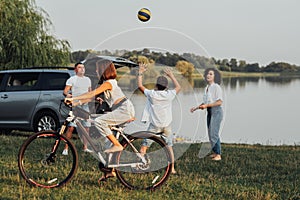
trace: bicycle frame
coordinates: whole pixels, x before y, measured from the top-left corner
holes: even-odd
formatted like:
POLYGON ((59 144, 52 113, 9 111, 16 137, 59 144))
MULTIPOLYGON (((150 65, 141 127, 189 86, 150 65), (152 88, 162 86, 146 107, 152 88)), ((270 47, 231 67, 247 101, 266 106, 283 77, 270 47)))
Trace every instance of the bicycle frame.
MULTIPOLYGON (((70 110, 69 115, 69 116, 66 120, 68 123, 73 122, 77 125, 77 128, 82 132, 83 136, 88 142, 91 146, 92 150, 96 153, 99 159, 103 164, 105 166, 109 168, 124 167, 128 166, 133 167, 138 166, 136 165, 146 164, 147 162, 144 156, 143 157, 140 153, 130 141, 130 140, 126 135, 124 132, 124 128, 122 127, 112 127, 111 129, 115 131, 116 131, 116 139, 118 139, 121 137, 126 140, 129 145, 139 158, 140 158, 141 162, 118 164, 110 164, 110 162, 114 153, 109 153, 108 155, 108 159, 106 160, 97 149, 94 144, 85 127, 81 124, 80 120, 87 120, 93 123, 98 123, 93 119, 92 119, 90 113, 89 115, 89 119, 85 119, 78 116, 75 116, 73 112, 71 111, 70 110)), ((66 127, 67 123, 64 123, 59 133, 59 134, 63 134, 66 127)), ((79 109, 79 112, 86 112, 80 108, 76 108, 79 109)))
POLYGON ((111 128, 117 138, 123 146, 124 150, 107 154, 103 154, 103 148, 105 145, 91 134, 87 128, 82 125, 82 120, 87 120, 94 123, 98 123, 95 120, 96 116, 90 114, 82 109, 69 110, 69 114, 59 131, 44 131, 36 133, 28 138, 23 144, 20 149, 18 157, 18 165, 22 176, 30 185, 46 188, 51 188, 60 187, 68 183, 75 175, 78 165, 78 154, 75 146, 67 137, 63 135, 70 122, 74 122, 77 126, 81 139, 89 143, 89 149, 93 151, 92 153, 99 161, 99 170, 105 173, 114 171, 117 177, 124 186, 130 189, 140 189, 153 190, 165 183, 171 172, 171 166, 174 161, 171 153, 164 140, 155 134, 147 131, 141 131, 133 133, 129 135, 124 132, 125 126, 122 124, 111 128), (148 148, 147 153, 142 154, 138 152, 143 142, 147 138, 153 141, 151 148, 148 148), (67 145, 69 152, 68 154, 59 154, 67 145))

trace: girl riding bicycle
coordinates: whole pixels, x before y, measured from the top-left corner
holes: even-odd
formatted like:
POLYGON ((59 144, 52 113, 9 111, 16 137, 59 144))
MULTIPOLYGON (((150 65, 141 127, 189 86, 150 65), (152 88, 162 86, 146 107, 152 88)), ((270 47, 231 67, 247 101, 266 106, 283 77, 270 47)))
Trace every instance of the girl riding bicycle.
MULTIPOLYGON (((96 72, 98 75, 99 80, 104 82, 95 89, 95 90, 73 98, 65 98, 65 102, 71 102, 73 106, 77 106, 90 101, 90 99, 94 98, 101 93, 105 92, 104 99, 108 104, 111 108, 112 111, 105 114, 101 115, 94 120, 98 123, 94 123, 100 133, 107 137, 108 140, 112 142, 113 146, 109 148, 104 151, 106 153, 118 152, 123 150, 122 146, 112 133, 110 126, 117 125, 124 123, 134 118, 135 114, 134 106, 130 100, 126 98, 120 87, 118 85, 116 80, 117 74, 116 69, 114 65, 111 61, 103 59, 104 60, 99 60, 96 64, 96 72), (78 100, 77 102, 73 100, 78 100)), ((105 175, 99 179, 100 181, 105 180, 110 177, 114 177, 116 173, 112 172, 103 174, 105 175)))
POLYGON ((98 181, 105 181, 107 178, 116 176, 124 186, 130 189, 137 189, 154 190, 164 184, 169 177, 174 159, 164 140, 158 135, 145 131, 140 131, 129 134, 125 133, 123 125, 132 120, 134 113, 134 109, 132 103, 127 99, 122 91, 118 86, 116 80, 116 70, 112 62, 106 60, 102 60, 96 63, 98 75, 105 81, 95 90, 73 98, 65 98, 65 104, 72 103, 73 107, 84 103, 88 101, 98 94, 105 92, 104 100, 111 106, 112 112, 106 113, 95 119, 94 116, 87 113, 82 109, 76 109, 70 110, 66 119, 59 132, 51 131, 44 131, 36 133, 27 139, 21 147, 18 157, 18 166, 23 177, 29 184, 44 188, 54 188, 64 186, 73 178, 78 166, 78 156, 75 145, 67 138, 63 134, 66 128, 70 122, 74 122, 77 126, 80 133, 88 142, 89 147, 100 162, 98 168, 105 173, 98 181), (105 135, 114 145, 105 151, 109 153, 103 157, 101 139, 93 134, 89 135, 84 127, 81 123, 81 119, 94 121, 101 134, 105 135), (147 154, 143 155, 139 152, 140 146, 146 137, 153 144, 147 150, 147 154), (56 152, 61 152, 66 143, 68 145, 69 155, 62 155, 56 152), (111 130, 113 130, 116 136, 112 134, 111 130), (120 144, 117 139, 120 139, 120 144))

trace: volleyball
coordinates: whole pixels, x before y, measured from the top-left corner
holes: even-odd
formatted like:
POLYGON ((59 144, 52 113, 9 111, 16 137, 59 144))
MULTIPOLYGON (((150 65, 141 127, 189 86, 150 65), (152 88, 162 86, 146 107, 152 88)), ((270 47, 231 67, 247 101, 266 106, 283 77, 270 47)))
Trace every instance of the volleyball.
POLYGON ((151 13, 149 9, 145 8, 143 8, 138 11, 138 16, 139 20, 143 22, 147 22, 150 18, 151 17, 151 13))

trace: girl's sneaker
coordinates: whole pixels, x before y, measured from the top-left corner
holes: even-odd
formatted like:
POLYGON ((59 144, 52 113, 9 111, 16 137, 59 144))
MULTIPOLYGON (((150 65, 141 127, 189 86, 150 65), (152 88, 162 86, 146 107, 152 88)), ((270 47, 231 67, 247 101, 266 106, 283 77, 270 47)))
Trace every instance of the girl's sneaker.
POLYGON ((62 153, 62 155, 68 155, 68 149, 64 149, 62 153))

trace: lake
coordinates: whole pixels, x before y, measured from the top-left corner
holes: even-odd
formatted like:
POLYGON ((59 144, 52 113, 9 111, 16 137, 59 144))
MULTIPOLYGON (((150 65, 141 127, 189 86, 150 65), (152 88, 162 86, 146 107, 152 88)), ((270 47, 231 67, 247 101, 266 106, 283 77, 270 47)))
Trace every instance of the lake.
MULTIPOLYGON (((262 78, 225 78, 222 85, 225 95, 225 103, 224 105, 225 115, 223 127, 221 135, 221 141, 225 143, 240 143, 270 145, 300 145, 300 123, 299 119, 300 113, 300 79, 289 77, 266 77, 262 78)), ((174 134, 178 137, 193 142, 204 142, 208 141, 206 129, 205 111, 199 110, 193 114, 189 111, 192 106, 195 106, 201 102, 204 89, 204 85, 193 80, 185 81, 189 84, 184 83, 184 79, 179 81, 183 85, 183 89, 178 96, 173 105, 173 121, 172 125, 174 134)), ((127 127, 128 131, 146 130, 147 125, 140 122, 141 115, 144 108, 145 98, 142 94, 135 92, 136 93, 127 94, 133 102, 135 106, 137 120, 127 127)))

